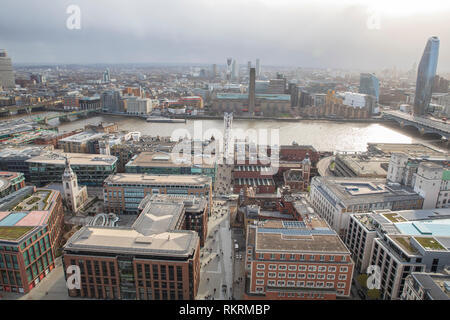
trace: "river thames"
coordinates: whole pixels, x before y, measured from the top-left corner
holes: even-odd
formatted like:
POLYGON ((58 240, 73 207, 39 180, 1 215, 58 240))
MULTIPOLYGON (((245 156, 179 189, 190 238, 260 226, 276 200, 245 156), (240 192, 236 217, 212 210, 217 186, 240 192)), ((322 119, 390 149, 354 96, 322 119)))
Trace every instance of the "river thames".
MULTIPOLYGON (((303 145, 311 145, 320 151, 366 151, 368 143, 422 143, 433 146, 442 150, 448 150, 446 145, 439 141, 439 137, 431 136, 421 136, 415 129, 406 129, 392 124, 362 123, 322 121, 317 120, 292 122, 233 120, 233 129, 250 130, 255 130, 266 129, 270 137, 271 130, 279 129, 279 144, 290 144, 294 142, 303 145)), ((49 125, 58 126, 60 132, 66 132, 81 128, 88 124, 97 124, 101 122, 117 122, 120 130, 133 131, 139 131, 142 135, 163 136, 176 136, 194 133, 194 126, 201 128, 204 137, 210 137, 213 129, 218 130, 222 133, 224 125, 222 120, 188 120, 184 123, 150 123, 142 119, 133 117, 109 115, 102 115, 85 119, 81 119, 60 124, 58 119, 49 120, 49 125)))

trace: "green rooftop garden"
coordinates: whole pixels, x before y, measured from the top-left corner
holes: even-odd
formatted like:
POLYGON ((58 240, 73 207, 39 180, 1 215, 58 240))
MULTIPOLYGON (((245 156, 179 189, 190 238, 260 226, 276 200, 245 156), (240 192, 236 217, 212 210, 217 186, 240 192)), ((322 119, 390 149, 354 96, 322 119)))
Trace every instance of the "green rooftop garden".
POLYGON ((16 240, 20 238, 28 232, 34 228, 35 227, 27 226, 1 226, 0 229, 0 239, 3 240, 16 240))
POLYGON ((414 237, 415 240, 421 244, 425 249, 438 250, 445 250, 445 249, 435 238, 431 237, 414 237))
POLYGON ((397 242, 406 250, 411 254, 413 254, 417 253, 417 250, 411 245, 410 240, 409 238, 399 237, 392 238, 397 242))
POLYGON ((386 213, 382 215, 387 218, 389 220, 394 223, 401 222, 406 222, 406 220, 402 217, 396 213, 386 213))

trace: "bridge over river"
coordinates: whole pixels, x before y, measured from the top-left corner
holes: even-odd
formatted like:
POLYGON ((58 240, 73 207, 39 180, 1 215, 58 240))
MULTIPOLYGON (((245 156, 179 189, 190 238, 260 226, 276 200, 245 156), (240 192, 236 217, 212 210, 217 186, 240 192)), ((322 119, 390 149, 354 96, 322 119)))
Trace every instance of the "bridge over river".
POLYGON ((442 121, 427 118, 413 115, 399 111, 390 110, 386 110, 382 112, 383 118, 393 120, 399 123, 401 127, 410 126, 417 128, 421 134, 435 134, 440 135, 444 139, 448 139, 450 136, 450 125, 442 121))

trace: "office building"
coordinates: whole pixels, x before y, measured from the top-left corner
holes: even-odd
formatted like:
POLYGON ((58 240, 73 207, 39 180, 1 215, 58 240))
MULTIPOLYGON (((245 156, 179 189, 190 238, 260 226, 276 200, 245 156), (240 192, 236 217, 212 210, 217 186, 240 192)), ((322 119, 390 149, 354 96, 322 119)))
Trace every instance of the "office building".
POLYGON ((332 300, 338 297, 349 297, 354 266, 350 253, 336 233, 330 229, 326 222, 314 214, 303 216, 303 221, 283 221, 275 220, 261 221, 247 227, 246 254, 246 291, 243 299, 294 300, 332 300))
POLYGON ((64 271, 70 265, 77 265, 81 271, 81 284, 80 289, 73 289, 68 291, 70 297, 83 297, 103 299, 172 300, 194 300, 198 290, 200 278, 200 240, 197 232, 189 230, 183 230, 183 224, 185 209, 183 202, 155 202, 149 201, 145 206, 136 220, 131 227, 83 227, 70 238, 64 247, 63 258, 64 271))
MULTIPOLYGON (((221 113, 224 112, 232 112, 236 114, 244 114, 249 113, 252 107, 249 103, 251 102, 250 94, 230 93, 214 93, 212 99, 211 107, 213 111, 221 113)), ((255 101, 254 112, 268 116, 275 115, 282 113, 289 113, 291 109, 290 95, 284 94, 255 94, 255 101)))
POLYGON ((447 269, 446 272, 438 274, 436 273, 427 273, 423 272, 417 273, 413 273, 407 276, 401 297, 401 300, 450 300, 450 273, 447 269))
POLYGON ((366 154, 337 153, 335 157, 335 164, 333 172, 334 176, 345 177, 375 178, 386 178, 390 159, 389 157, 366 154))
POLYGON ((102 138, 106 134, 100 133, 84 131, 79 133, 78 133, 65 138, 59 140, 58 143, 59 149, 63 149, 64 152, 75 153, 97 153, 94 146, 95 142, 102 138))
POLYGON ((129 114, 142 115, 146 115, 152 112, 152 103, 151 99, 145 98, 140 98, 133 96, 131 97, 127 97, 124 102, 125 104, 126 102, 126 112, 129 114))
POLYGON ((182 230, 192 230, 198 233, 200 240, 200 246, 203 247, 208 233, 208 213, 209 211, 207 199, 191 195, 169 194, 155 194, 153 195, 149 195, 144 198, 139 205, 138 209, 143 210, 149 202, 156 203, 182 203, 184 206, 184 215, 182 221, 182 230))
POLYGON ((109 90, 111 91, 106 91, 101 94, 101 102, 102 110, 105 112, 116 113, 120 113, 124 112, 124 104, 122 100, 121 94, 119 90, 109 90))
POLYGON ((168 175, 205 175, 211 177, 213 184, 215 180, 217 169, 217 163, 211 159, 208 161, 202 157, 192 156, 188 159, 182 158, 178 158, 174 155, 163 152, 154 151, 156 152, 142 152, 139 154, 134 156, 125 166, 125 173, 141 173, 157 175, 159 174, 168 175))
POLYGON ((239 80, 239 66, 236 59, 233 59, 231 72, 232 74, 232 80, 236 80, 235 81, 239 80))
POLYGON ((255 63, 256 71, 256 78, 260 78, 261 74, 261 64, 260 59, 256 59, 256 65, 255 63))
POLYGON ((94 154, 74 153, 52 152, 47 152, 29 159, 25 161, 28 166, 30 179, 26 181, 37 186, 43 186, 55 182, 60 183, 63 174, 65 169, 66 158, 70 159, 71 167, 78 177, 78 183, 82 185, 99 187, 103 185, 103 181, 110 175, 116 172, 117 157, 111 156, 94 154))
POLYGON ((25 181, 24 174, 20 172, 8 172, 0 171, 0 198, 2 198, 24 187, 25 185, 25 181))
POLYGON ((25 161, 33 157, 38 156, 46 152, 53 150, 53 145, 46 145, 44 146, 38 146, 16 147, 7 147, 0 150, 0 170, 4 171, 15 172, 20 172, 24 174, 26 181, 30 181, 30 175, 28 163, 25 161))
POLYGON ((350 213, 363 212, 374 210, 389 209, 396 210, 421 209, 423 204, 423 198, 410 188, 401 186, 387 184, 385 179, 353 178, 323 177, 316 176, 311 179, 310 200, 316 212, 326 220, 334 230, 343 236, 348 225, 349 217, 350 213))
POLYGON ((208 202, 208 208, 211 208, 212 200, 212 182, 210 177, 197 175, 159 175, 137 174, 116 174, 108 177, 103 183, 105 208, 117 214, 136 214, 138 211, 139 203, 148 195, 161 194, 193 195, 206 198, 208 202))
POLYGON ((110 83, 111 81, 110 75, 110 71, 108 67, 104 72, 103 74, 102 81, 104 83, 110 83))
POLYGON ((368 266, 373 265, 380 267, 381 276, 380 291, 382 299, 399 299, 403 291, 406 277, 413 272, 441 272, 450 262, 450 212, 445 209, 435 209, 431 210, 408 210, 404 211, 378 210, 371 213, 365 213, 351 214, 345 239, 345 243, 352 253, 357 269, 365 273, 368 266))
POLYGON ((379 97, 380 83, 378 79, 374 74, 366 73, 361 73, 360 76, 360 80, 359 93, 369 95, 371 95, 375 97, 377 102, 379 101, 379 97))
POLYGON ((92 97, 81 97, 78 99, 79 109, 82 110, 97 110, 101 109, 101 104, 100 97, 96 96, 92 97))
POLYGON ((416 89, 414 103, 414 114, 418 116, 425 115, 431 101, 432 91, 436 74, 437 64, 438 63, 439 47, 440 42, 438 37, 430 37, 428 40, 420 62, 417 74, 416 89))
POLYGON ((255 70, 254 68, 250 68, 249 86, 248 101, 248 111, 250 115, 254 115, 255 109, 255 94, 256 96, 255 87, 255 83, 256 79, 255 74, 255 70))
POLYGON ((60 242, 63 230, 64 216, 60 192, 43 189, 36 189, 32 187, 27 187, 16 192, 16 196, 10 197, 6 207, 2 206, 0 214, 0 292, 28 293, 55 268, 56 251, 60 242))
POLYGON ((6 50, 2 49, 0 49, 0 86, 4 89, 8 89, 15 88, 15 80, 12 65, 11 58, 9 58, 6 52, 6 50))
POLYGON ((450 187, 449 183, 450 179, 450 170, 447 165, 444 169, 442 165, 430 162, 421 162, 416 173, 414 175, 414 180, 413 187, 415 192, 416 192, 424 198, 423 209, 444 208, 450 208, 450 187))

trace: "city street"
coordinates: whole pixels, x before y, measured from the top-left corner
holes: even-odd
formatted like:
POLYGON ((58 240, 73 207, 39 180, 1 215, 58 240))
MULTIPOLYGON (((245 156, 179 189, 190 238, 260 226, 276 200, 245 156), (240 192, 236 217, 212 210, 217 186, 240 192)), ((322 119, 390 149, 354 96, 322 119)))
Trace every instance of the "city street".
POLYGON ((215 199, 211 217, 209 217, 208 228, 208 236, 204 246, 201 251, 201 269, 200 284, 197 299, 206 299, 211 298, 223 300, 231 299, 231 291, 233 280, 233 265, 234 261, 230 227, 229 226, 229 209, 226 201, 216 201, 215 199))
POLYGON ((232 165, 220 164, 217 167, 216 182, 215 180, 214 190, 214 194, 216 195, 220 195, 224 194, 226 195, 232 193, 232 165))

